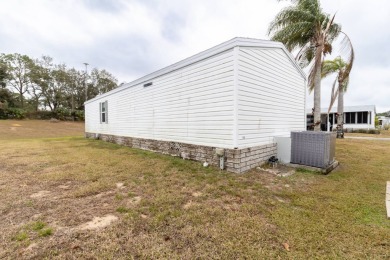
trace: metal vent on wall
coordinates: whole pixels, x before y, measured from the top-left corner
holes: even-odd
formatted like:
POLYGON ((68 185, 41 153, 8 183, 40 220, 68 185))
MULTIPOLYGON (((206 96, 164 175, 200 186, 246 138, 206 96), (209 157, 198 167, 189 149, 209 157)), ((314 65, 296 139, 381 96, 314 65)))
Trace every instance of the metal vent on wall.
POLYGON ((303 132, 291 132, 291 162, 295 164, 299 164, 311 166, 321 168, 326 168, 334 162, 335 155, 335 151, 336 133, 322 132, 305 131, 303 132))

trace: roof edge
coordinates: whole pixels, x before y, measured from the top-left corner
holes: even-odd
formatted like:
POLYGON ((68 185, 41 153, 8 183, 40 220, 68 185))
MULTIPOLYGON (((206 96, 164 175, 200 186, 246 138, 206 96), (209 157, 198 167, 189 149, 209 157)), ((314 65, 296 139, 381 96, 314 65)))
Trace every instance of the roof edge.
POLYGON ((296 68, 306 82, 306 75, 289 52, 282 43, 268 40, 264 40, 252 38, 239 37, 235 37, 235 38, 217 45, 213 47, 191 56, 173 64, 146 75, 142 77, 118 87, 110 91, 103 94, 97 96, 92 99, 86 101, 84 104, 87 104, 102 98, 121 91, 136 85, 146 82, 163 75, 179 69, 197 62, 212 56, 233 48, 237 46, 246 47, 252 47, 275 48, 281 48, 286 54, 292 63, 296 68))
MULTIPOLYGON (((344 113, 347 112, 355 112, 370 111, 374 111, 376 114, 376 106, 374 105, 355 105, 351 106, 344 106, 344 113)), ((321 114, 326 114, 329 108, 323 107, 321 109, 321 114)), ((337 106, 333 106, 330 112, 331 113, 337 113, 337 106)), ((306 111, 307 114, 311 114, 312 112, 310 108, 307 108, 306 111)))

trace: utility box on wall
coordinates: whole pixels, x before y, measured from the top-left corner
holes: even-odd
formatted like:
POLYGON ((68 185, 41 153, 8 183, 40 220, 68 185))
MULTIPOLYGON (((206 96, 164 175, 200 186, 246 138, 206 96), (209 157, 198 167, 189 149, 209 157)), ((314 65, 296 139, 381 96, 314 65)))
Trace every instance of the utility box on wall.
POLYGON ((335 151, 336 133, 322 132, 305 131, 303 132, 291 132, 291 163, 311 166, 321 168, 326 168, 334 162, 335 158, 335 151))
POLYGON ((279 162, 287 164, 291 162, 291 137, 275 137, 275 141, 277 145, 277 157, 279 161, 279 162))

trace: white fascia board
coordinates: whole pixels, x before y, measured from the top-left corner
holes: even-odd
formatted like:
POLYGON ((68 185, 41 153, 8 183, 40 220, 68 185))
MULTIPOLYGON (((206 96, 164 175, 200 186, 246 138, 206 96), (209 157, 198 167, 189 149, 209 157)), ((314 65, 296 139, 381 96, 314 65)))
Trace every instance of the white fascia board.
POLYGON ((84 105, 94 101, 110 95, 121 91, 131 87, 142 83, 146 83, 158 77, 200 61, 228 50, 238 46, 247 47, 277 48, 281 48, 286 54, 305 80, 306 82, 306 75, 295 61, 290 52, 289 53, 282 43, 272 41, 249 38, 237 37, 225 42, 185 59, 166 67, 149 74, 145 75, 145 76, 131 82, 127 83, 108 92, 98 96, 85 102, 84 105))

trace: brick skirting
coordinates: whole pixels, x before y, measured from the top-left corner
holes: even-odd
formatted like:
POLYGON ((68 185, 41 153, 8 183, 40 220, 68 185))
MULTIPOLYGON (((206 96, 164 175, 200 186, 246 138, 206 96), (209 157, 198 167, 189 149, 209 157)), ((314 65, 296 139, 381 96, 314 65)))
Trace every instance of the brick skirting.
MULTIPOLYGON (((219 167, 220 159, 216 154, 217 147, 213 147, 189 144, 177 142, 166 141, 119 136, 103 134, 85 133, 86 138, 93 138, 134 148, 152 151, 188 159, 207 163, 214 166, 219 167)), ((227 171, 237 173, 243 173, 264 163, 272 156, 276 156, 277 152, 276 142, 271 144, 241 149, 228 149, 224 148, 225 168, 227 171)))

